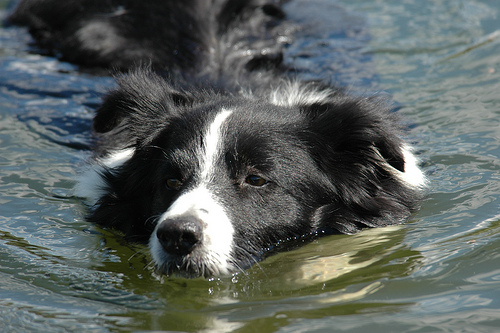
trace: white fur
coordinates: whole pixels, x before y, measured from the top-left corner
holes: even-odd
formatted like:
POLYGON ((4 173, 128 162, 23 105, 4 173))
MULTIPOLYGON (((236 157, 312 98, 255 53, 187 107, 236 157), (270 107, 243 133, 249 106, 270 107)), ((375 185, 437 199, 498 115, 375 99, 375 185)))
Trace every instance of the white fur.
MULTIPOLYGON (((111 24, 100 19, 89 21, 78 30, 76 31, 75 36, 84 49, 100 52, 105 51, 111 52, 121 47, 126 41, 122 36, 120 31, 119 31, 111 24)), ((120 16, 120 10, 118 9, 116 13, 120 16)))
MULTIPOLYGON (((193 190, 186 193, 179 197, 159 219, 161 221, 178 216, 187 215, 195 217, 203 221, 203 240, 200 248, 196 249, 201 262, 213 272, 217 272, 217 274, 228 274, 233 268, 229 263, 233 246, 233 238, 234 230, 232 224, 223 207, 209 190, 201 186, 193 190)), ((168 260, 168 256, 162 248, 156 236, 156 229, 152 235, 150 241, 150 247, 153 260, 159 267, 168 260)))
POLYGON ((96 204, 101 197, 107 193, 106 184, 102 176, 103 172, 107 170, 112 172, 113 169, 121 166, 132 157, 135 151, 132 147, 126 149, 118 150, 111 153, 102 158, 96 159, 92 165, 88 165, 77 177, 77 184, 74 190, 74 194, 78 197, 87 199, 88 204, 92 206, 96 204))
POLYGON ((319 91, 313 87, 308 86, 295 81, 286 81, 278 88, 273 90, 270 95, 270 103, 280 106, 289 107, 299 105, 307 105, 324 102, 329 99, 331 92, 327 90, 321 90, 319 91))
POLYGON ((214 164, 217 159, 219 153, 222 135, 222 126, 227 118, 231 115, 232 111, 227 110, 223 109, 215 118, 211 125, 209 127, 204 137, 204 154, 200 164, 202 169, 201 174, 201 180, 205 182, 209 182, 211 177, 213 177, 213 172, 212 171, 214 164))
POLYGON ((186 215, 195 217, 202 221, 203 233, 203 240, 200 248, 196 249, 200 261, 213 272, 220 274, 228 274, 233 268, 229 263, 233 246, 233 239, 234 229, 223 205, 218 202, 216 195, 210 192, 207 185, 217 176, 214 171, 215 162, 221 153, 222 128, 225 122, 232 112, 227 110, 222 110, 215 118, 204 135, 204 143, 203 152, 200 156, 201 171, 199 177, 199 185, 192 190, 181 195, 160 218, 157 226, 150 239, 150 247, 154 263, 160 266, 167 261, 169 256, 162 248, 156 236, 156 231, 161 221, 178 216, 186 215))
POLYGON ((424 189, 427 185, 427 179, 425 175, 418 165, 419 161, 417 157, 412 153, 412 147, 408 145, 404 145, 402 148, 402 152, 404 157, 405 165, 405 171, 401 172, 394 169, 394 175, 410 187, 416 189, 424 189))

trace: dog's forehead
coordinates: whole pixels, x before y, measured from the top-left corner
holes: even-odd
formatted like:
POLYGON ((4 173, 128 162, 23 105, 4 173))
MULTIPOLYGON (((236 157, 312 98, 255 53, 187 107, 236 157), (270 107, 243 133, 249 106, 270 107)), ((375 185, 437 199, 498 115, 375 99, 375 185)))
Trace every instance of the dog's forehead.
POLYGON ((300 114, 296 111, 291 117, 287 116, 295 111, 284 108, 284 110, 274 109, 270 112, 264 109, 237 109, 225 110, 230 113, 218 124, 219 130, 217 134, 218 164, 236 168, 255 168, 261 171, 268 172, 295 167, 299 163, 306 164, 311 162, 311 157, 307 154, 308 150, 303 134, 305 126, 300 114))
POLYGON ((298 147, 300 139, 298 134, 303 123, 297 111, 261 103, 248 103, 231 103, 207 106, 200 108, 189 110, 184 114, 171 120, 170 124, 156 143, 162 148, 172 163, 178 160, 180 164, 194 164, 205 165, 213 163, 214 159, 229 162, 258 162, 270 157, 271 151, 282 151, 298 147), (204 161, 200 160, 203 155, 204 161))

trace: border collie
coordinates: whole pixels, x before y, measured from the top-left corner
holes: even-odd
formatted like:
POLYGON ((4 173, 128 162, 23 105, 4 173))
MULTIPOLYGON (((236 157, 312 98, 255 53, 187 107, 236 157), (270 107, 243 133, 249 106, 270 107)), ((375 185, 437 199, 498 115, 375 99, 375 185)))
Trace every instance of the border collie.
POLYGON ((425 179, 410 148, 402 139, 398 122, 388 103, 381 98, 352 96, 333 86, 316 82, 300 82, 283 64, 282 50, 295 26, 286 19, 279 0, 151 0, 145 1, 123 0, 24 0, 10 17, 11 23, 28 26, 38 45, 64 60, 89 68, 113 68, 129 73, 119 75, 117 88, 106 95, 94 118, 93 127, 96 137, 95 153, 76 188, 77 195, 88 199, 90 205, 89 220, 123 231, 129 240, 148 241, 157 272, 190 277, 224 275, 241 271, 269 255, 324 234, 354 233, 363 228, 385 226, 404 222, 418 205, 425 179))

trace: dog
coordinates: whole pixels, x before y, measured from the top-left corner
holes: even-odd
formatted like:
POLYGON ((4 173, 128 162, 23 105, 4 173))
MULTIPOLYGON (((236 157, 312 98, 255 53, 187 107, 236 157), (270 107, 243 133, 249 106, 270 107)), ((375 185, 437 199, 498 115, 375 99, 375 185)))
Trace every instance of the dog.
POLYGON ((82 69, 113 68, 118 71, 117 88, 106 93, 92 123, 96 139, 94 155, 81 175, 74 193, 89 203, 89 220, 120 231, 131 241, 148 242, 153 262, 159 274, 199 277, 227 275, 242 271, 275 252, 286 250, 320 236, 336 233, 351 234, 368 227, 379 227, 402 223, 418 208, 426 180, 410 147, 402 138, 399 122, 388 101, 376 96, 353 96, 328 83, 300 81, 283 62, 283 49, 290 40, 295 26, 288 22, 279 0, 161 1, 23 0, 9 18, 11 23, 28 26, 38 46, 63 60, 79 64, 82 69))

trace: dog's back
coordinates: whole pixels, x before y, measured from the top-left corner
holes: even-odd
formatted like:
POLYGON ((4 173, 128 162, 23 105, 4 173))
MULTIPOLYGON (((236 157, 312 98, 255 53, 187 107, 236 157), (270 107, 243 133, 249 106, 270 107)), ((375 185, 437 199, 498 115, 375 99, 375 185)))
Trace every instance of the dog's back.
POLYGON ((283 21, 285 15, 278 5, 280 1, 249 0, 215 1, 196 0, 176 1, 154 0, 143 1, 57 0, 22 1, 9 18, 10 23, 28 26, 38 45, 63 60, 92 68, 99 67, 125 70, 141 65, 149 65, 156 70, 189 77, 201 77, 216 81, 223 75, 225 80, 234 79, 246 72, 277 69, 282 65, 282 44, 287 42, 291 27, 283 21))

